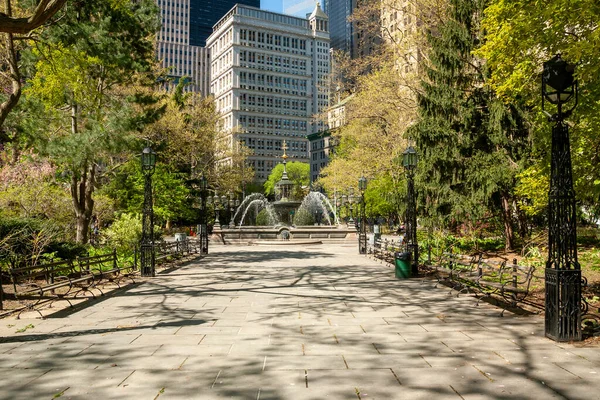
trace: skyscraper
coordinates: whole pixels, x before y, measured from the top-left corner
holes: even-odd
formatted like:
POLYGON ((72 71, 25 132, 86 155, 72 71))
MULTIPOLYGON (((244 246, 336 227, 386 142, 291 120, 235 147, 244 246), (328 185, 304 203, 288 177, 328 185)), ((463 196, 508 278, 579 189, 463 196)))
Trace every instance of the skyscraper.
POLYGON ((308 162, 308 144, 307 135, 323 130, 324 124, 315 119, 314 115, 324 112, 328 105, 328 75, 330 70, 328 20, 327 16, 318 5, 308 19, 270 12, 238 4, 214 26, 214 32, 206 41, 211 53, 211 76, 210 91, 214 94, 217 108, 222 114, 222 128, 231 133, 231 145, 242 142, 255 153, 247 160, 254 165, 257 181, 264 181, 274 166, 281 161, 283 139, 290 148, 287 153, 293 161, 308 162))
POLYGON ((348 19, 356 6, 356 0, 325 0, 325 11, 329 17, 330 25, 331 48, 335 50, 341 50, 347 52, 353 57, 356 51, 355 46, 356 46, 355 41, 353 25, 348 19))
POLYGON ((162 26, 157 38, 157 58, 162 61, 163 67, 169 69, 169 75, 174 79, 175 84, 183 77, 191 82, 189 89, 204 94, 208 94, 208 76, 209 56, 207 51, 204 47, 208 37, 212 32, 213 25, 236 3, 240 3, 258 7, 260 0, 156 0, 161 12, 161 18, 162 26))

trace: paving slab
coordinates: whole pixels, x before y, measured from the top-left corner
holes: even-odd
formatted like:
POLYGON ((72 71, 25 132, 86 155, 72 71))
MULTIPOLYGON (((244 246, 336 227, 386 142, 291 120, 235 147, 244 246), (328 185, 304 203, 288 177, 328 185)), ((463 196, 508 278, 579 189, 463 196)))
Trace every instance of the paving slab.
POLYGON ((0 325, 0 377, 3 383, 2 399, 78 399, 107 398, 160 400, 167 399, 428 399, 600 399, 600 350, 567 343, 556 343, 544 337, 541 316, 518 316, 508 312, 501 318, 499 309, 466 295, 459 295, 424 279, 395 280, 392 267, 358 255, 356 246, 340 244, 288 249, 284 247, 212 246, 208 256, 65 311, 61 311, 42 320, 29 312, 24 319, 4 319, 0 325))

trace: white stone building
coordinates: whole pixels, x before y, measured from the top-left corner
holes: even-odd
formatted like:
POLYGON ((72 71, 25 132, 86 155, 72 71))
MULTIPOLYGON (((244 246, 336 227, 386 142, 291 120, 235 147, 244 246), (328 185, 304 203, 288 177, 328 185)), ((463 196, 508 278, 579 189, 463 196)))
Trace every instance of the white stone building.
POLYGON ((174 81, 166 86, 170 88, 178 83, 181 78, 191 82, 186 90, 207 95, 209 86, 209 66, 210 62, 208 50, 199 45, 199 40, 196 36, 191 34, 190 28, 192 24, 191 18, 194 11, 195 2, 188 0, 157 0, 161 15, 161 29, 157 35, 156 48, 156 58, 161 61, 163 68, 168 69, 168 75, 174 81))
POLYGON ((222 113, 222 128, 230 133, 231 147, 241 142, 255 153, 248 160, 254 167, 257 181, 264 181, 274 166, 281 161, 283 139, 287 141, 289 161, 309 162, 307 135, 324 130, 325 124, 318 121, 317 114, 323 114, 328 106, 329 89, 328 82, 330 68, 328 20, 318 3, 308 20, 237 4, 213 27, 213 33, 206 41, 211 54, 210 77, 210 92, 214 95, 218 110, 222 113))

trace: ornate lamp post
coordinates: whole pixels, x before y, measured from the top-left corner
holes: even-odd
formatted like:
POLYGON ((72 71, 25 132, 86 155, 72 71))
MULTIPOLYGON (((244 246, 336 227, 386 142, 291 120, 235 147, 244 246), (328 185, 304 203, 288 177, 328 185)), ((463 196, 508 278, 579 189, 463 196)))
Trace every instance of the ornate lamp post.
POLYGON ((415 149, 410 145, 403 154, 402 162, 407 175, 407 198, 406 221, 406 232, 405 241, 407 250, 411 255, 411 270, 412 276, 418 276, 418 262, 419 252, 417 238, 417 228, 416 205, 414 182, 414 175, 418 159, 415 149))
POLYGON ((367 244, 366 221, 366 208, 365 199, 364 195, 366 190, 367 184, 367 180, 363 175, 358 181, 358 186, 360 193, 360 207, 361 213, 359 225, 359 254, 367 254, 367 244))
POLYGON ((142 220, 142 235, 140 248, 141 276, 154 277, 155 273, 154 235, 153 227, 154 227, 153 201, 152 196, 152 176, 155 170, 156 158, 156 154, 149 146, 143 149, 141 156, 141 162, 142 172, 144 176, 144 198, 142 220))
POLYGON ((548 257, 545 270, 545 335, 556 341, 577 341, 582 339, 581 319, 582 312, 581 275, 580 265, 577 258, 576 235, 576 204, 573 183, 568 125, 563 122, 572 112, 577 105, 577 82, 573 77, 574 67, 568 64, 558 55, 544 63, 542 77, 542 109, 551 122, 555 123, 552 129, 551 172, 548 213, 549 229, 548 257), (557 112, 553 115, 544 110, 545 100, 557 106, 557 112), (562 107, 574 97, 574 105, 566 110, 562 107))
POLYGON ((212 203, 214 207, 215 215, 214 229, 220 229, 221 225, 219 220, 219 216, 221 208, 221 198, 217 195, 216 191, 215 194, 212 198, 212 203))
POLYGON ((347 196, 348 202, 348 206, 350 213, 350 218, 348 223, 348 227, 350 228, 355 227, 355 222, 353 218, 353 207, 355 200, 354 192, 354 188, 349 186, 348 191, 348 198, 347 196))
POLYGON ((201 193, 200 191, 201 199, 201 215, 200 234, 201 254, 208 254, 208 238, 207 221, 208 217, 207 208, 207 196, 208 184, 207 179, 203 174, 200 180, 200 185, 201 193))
MULTIPOLYGON (((234 211, 236 204, 236 199, 234 199, 233 195, 230 191, 229 195, 229 199, 228 202, 229 206, 230 216, 229 228, 233 229, 235 228, 234 215, 234 211)), ((237 200, 238 205, 239 207, 239 200, 237 200)))

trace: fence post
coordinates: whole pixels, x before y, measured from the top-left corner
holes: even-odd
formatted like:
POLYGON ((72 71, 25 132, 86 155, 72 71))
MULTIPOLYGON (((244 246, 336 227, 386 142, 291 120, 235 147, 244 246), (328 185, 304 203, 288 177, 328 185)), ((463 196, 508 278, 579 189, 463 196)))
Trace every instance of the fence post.
POLYGON ((134 271, 137 270, 137 266, 138 250, 136 245, 134 248, 134 262, 133 269, 134 271))
POLYGON ((516 258, 513 258, 513 265, 512 269, 513 273, 512 279, 513 287, 516 288, 517 288, 517 262, 516 258))
POLYGON ((113 269, 116 269, 118 266, 117 259, 117 255, 116 248, 113 248, 113 269))

